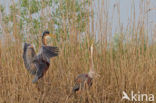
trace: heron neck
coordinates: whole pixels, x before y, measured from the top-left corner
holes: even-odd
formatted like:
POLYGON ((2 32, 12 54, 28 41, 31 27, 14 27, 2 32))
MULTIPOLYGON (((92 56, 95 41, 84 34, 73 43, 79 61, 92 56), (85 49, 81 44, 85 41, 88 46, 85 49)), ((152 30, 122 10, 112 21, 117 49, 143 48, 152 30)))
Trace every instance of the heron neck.
POLYGON ((90 70, 88 74, 91 78, 93 78, 95 73, 94 68, 93 55, 93 50, 91 53, 91 65, 90 70))
POLYGON ((42 43, 43 45, 47 45, 47 43, 44 35, 42 38, 42 43))
POLYGON ((93 56, 93 54, 91 54, 91 66, 92 70, 94 67, 93 56))

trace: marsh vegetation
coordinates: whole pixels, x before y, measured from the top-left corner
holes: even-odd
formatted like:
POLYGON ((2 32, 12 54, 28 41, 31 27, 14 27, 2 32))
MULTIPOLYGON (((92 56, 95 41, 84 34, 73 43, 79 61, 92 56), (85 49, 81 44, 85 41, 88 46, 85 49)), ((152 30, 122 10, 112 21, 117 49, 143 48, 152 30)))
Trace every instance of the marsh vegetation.
POLYGON ((118 2, 114 5, 113 12, 109 12, 108 0, 102 0, 96 4, 97 6, 96 11, 94 8, 95 2, 90 0, 20 0, 15 2, 11 0, 10 13, 7 14, 3 5, 0 5, 0 20, 1 30, 0 63, 0 103, 66 103, 121 103, 122 91, 131 92, 131 90, 135 91, 139 91, 142 93, 156 94, 156 45, 154 39, 156 33, 154 25, 150 25, 147 14, 151 12, 149 0, 140 0, 140 7, 139 18, 136 23, 135 10, 135 1, 131 5, 131 15, 126 26, 123 26, 120 20, 120 6, 118 2), (35 84, 32 83, 32 76, 27 71, 24 66, 22 55, 23 51, 22 46, 23 41, 35 44, 37 52, 39 47, 40 49, 41 41, 40 36, 44 30, 48 30, 52 33, 56 35, 56 39, 53 39, 51 45, 59 47, 59 56, 51 60, 51 64, 45 76, 35 84), (90 64, 89 51, 90 46, 93 42, 94 46, 94 64, 96 72, 101 76, 94 79, 92 87, 88 90, 82 92, 80 95, 67 98, 71 92, 72 88, 74 84, 74 80, 78 74, 85 73, 89 71, 90 64), (114 31, 112 18, 118 18, 118 23, 116 28, 114 31), (148 28, 154 28, 150 33, 148 28))

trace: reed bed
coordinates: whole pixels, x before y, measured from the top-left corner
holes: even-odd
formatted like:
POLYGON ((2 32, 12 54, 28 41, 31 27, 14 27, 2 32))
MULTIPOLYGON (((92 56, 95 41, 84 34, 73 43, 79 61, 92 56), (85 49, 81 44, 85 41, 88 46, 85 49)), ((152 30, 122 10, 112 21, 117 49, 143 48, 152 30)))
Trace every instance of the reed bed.
MULTIPOLYGON (((133 9, 130 20, 126 28, 121 25, 120 20, 120 16, 119 5, 118 3, 114 5, 114 13, 117 9, 117 17, 119 21, 117 30, 112 36, 113 30, 113 22, 109 18, 115 18, 113 13, 112 17, 109 16, 109 5, 108 7, 109 1, 107 0, 101 0, 101 3, 98 2, 98 8, 99 12, 93 15, 98 15, 96 19, 89 17, 89 21, 85 23, 92 26, 87 26, 83 34, 86 35, 78 35, 80 30, 77 30, 73 22, 69 27, 69 39, 67 40, 67 35, 66 26, 67 25, 63 24, 61 33, 65 35, 58 36, 57 39, 61 38, 61 41, 54 40, 52 44, 59 47, 59 56, 52 59, 50 67, 46 73, 46 75, 35 84, 32 83, 33 76, 29 74, 27 70, 25 69, 22 57, 23 50, 22 45, 23 42, 29 42, 33 43, 37 45, 37 52, 41 44, 41 41, 38 36, 37 40, 38 42, 34 41, 34 37, 31 41, 30 36, 32 36, 32 31, 27 32, 31 34, 24 40, 23 39, 24 37, 20 35, 22 29, 20 28, 18 18, 14 15, 20 15, 20 12, 14 12, 13 19, 13 23, 11 31, 13 31, 11 35, 10 34, 9 28, 3 21, 2 27, 5 28, 3 31, 2 46, 0 46, 0 103, 119 103, 123 102, 127 103, 129 101, 121 101, 123 91, 129 93, 132 91, 136 92, 147 93, 156 95, 156 51, 155 53, 156 48, 153 40, 152 43, 149 43, 148 34, 148 28, 146 23, 144 23, 149 21, 144 15, 149 10, 148 6, 149 2, 146 6, 141 6, 147 2, 145 1, 140 2, 140 18, 137 23, 135 20, 135 8, 134 6, 135 2, 131 4, 133 9), (94 78, 92 87, 84 91, 77 95, 68 98, 71 92, 72 88, 74 84, 74 80, 78 74, 85 73, 89 72, 90 62, 90 46, 93 42, 94 46, 94 63, 96 72, 101 76, 94 78), (117 34, 117 38, 113 37, 117 34), (99 7, 104 6, 103 9, 99 7)), ((49 22, 44 19, 41 22, 44 26, 39 29, 37 36, 41 35, 42 30, 46 27, 43 22, 49 22)), ((94 2, 91 2, 90 7, 92 8, 90 13, 93 14, 93 10, 94 2)), ((28 29, 33 25, 30 23, 28 27, 23 29, 28 29)), ((63 20, 65 20, 66 16, 62 16, 63 20)), ((53 28, 48 26, 48 30, 53 28)), ((72 15, 74 19, 77 16, 72 15)), ((53 21, 49 23, 53 25, 53 21)), ((152 32, 154 33, 154 29, 152 32)))

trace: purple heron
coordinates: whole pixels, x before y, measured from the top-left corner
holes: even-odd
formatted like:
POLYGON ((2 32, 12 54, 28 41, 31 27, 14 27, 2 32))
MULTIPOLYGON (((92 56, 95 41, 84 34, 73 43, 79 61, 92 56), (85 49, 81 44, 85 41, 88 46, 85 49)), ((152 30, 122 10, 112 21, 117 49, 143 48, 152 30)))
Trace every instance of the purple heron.
POLYGON ((76 79, 75 80, 75 84, 72 90, 72 93, 75 93, 85 88, 85 84, 89 87, 93 86, 92 85, 92 81, 95 75, 94 65, 93 60, 93 45, 91 45, 91 64, 89 72, 85 74, 82 74, 78 75, 76 79))
POLYGON ((36 54, 35 50, 33 45, 28 43, 24 43, 23 54, 23 58, 26 69, 33 75, 35 75, 35 78, 31 81, 34 83, 35 83, 41 78, 42 78, 45 73, 48 69, 50 65, 50 58, 57 56, 58 56, 58 51, 59 53, 58 47, 48 46, 47 45, 47 44, 46 40, 48 36, 52 36, 53 35, 48 32, 50 31, 44 31, 42 35, 42 45, 40 49, 38 54, 36 54))

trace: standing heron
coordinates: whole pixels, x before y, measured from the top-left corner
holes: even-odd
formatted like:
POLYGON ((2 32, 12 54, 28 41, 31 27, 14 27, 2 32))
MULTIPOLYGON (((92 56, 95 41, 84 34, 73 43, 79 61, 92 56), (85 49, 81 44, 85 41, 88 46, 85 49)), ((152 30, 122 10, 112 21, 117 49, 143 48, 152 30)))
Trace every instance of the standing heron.
POLYGON ((91 66, 89 72, 85 74, 82 74, 78 75, 76 79, 75 80, 75 84, 72 90, 72 93, 75 93, 85 88, 85 84, 89 87, 91 87, 93 78, 94 78, 95 74, 94 66, 93 59, 93 43, 91 46, 91 66))
POLYGON ((36 83, 42 76, 43 78, 43 76, 49 67, 50 65, 50 58, 54 57, 58 55, 58 47, 47 46, 47 41, 46 43, 47 37, 52 36, 54 36, 48 32, 50 31, 44 31, 42 35, 42 45, 38 54, 35 53, 35 50, 33 45, 28 43, 25 43, 24 45, 23 54, 23 58, 26 69, 33 75, 35 75, 35 78, 31 81, 34 83, 36 83))

